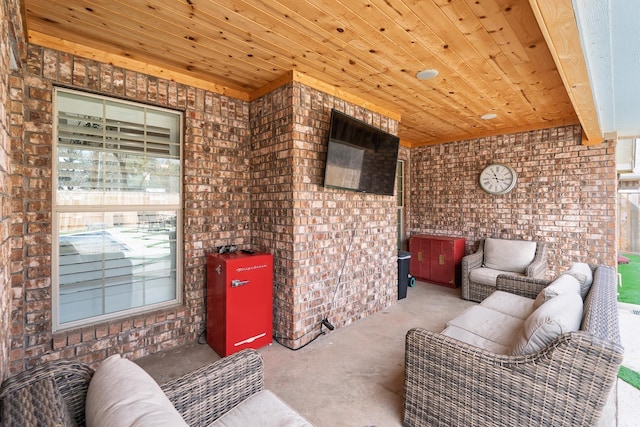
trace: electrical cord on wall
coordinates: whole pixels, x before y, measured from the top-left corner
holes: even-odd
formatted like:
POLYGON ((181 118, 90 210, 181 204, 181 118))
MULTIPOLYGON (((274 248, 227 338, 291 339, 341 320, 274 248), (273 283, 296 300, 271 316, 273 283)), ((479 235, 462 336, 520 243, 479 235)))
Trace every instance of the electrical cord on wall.
MULTIPOLYGON (((300 347, 296 348, 291 347, 280 340, 295 341, 295 339, 283 337, 279 337, 276 332, 273 337, 276 342, 284 347, 294 351, 300 350, 313 342, 322 335, 326 335, 326 332, 321 328, 325 327, 330 330, 335 330, 334 326, 329 322, 328 317, 331 311, 331 307, 335 302, 336 297, 341 284, 342 276, 348 259, 350 254, 355 235, 357 230, 358 223, 357 216, 350 239, 346 254, 338 274, 337 282, 329 308, 327 311, 327 315, 320 321, 320 330, 315 337, 300 347)), ((311 331, 297 339, 302 339, 314 332, 311 331)))
POLYGON ((340 289, 342 282, 342 278, 352 247, 353 242, 357 231, 358 223, 358 216, 356 216, 348 247, 341 267, 338 274, 336 287, 333 294, 327 313, 320 323, 325 326, 330 330, 334 330, 334 326, 330 323, 328 319, 335 301, 339 289, 340 289))
MULTIPOLYGON (((358 218, 357 215, 354 223, 354 227, 350 237, 349 244, 342 264, 338 274, 336 287, 333 294, 326 316, 320 321, 320 330, 315 337, 303 345, 297 348, 294 348, 282 342, 282 340, 293 341, 298 340, 285 337, 279 337, 276 332, 273 337, 276 342, 286 348, 295 351, 302 349, 313 342, 322 335, 326 335, 326 332, 321 328, 325 327, 330 330, 334 330, 335 329, 328 319, 332 309, 331 307, 335 302, 336 297, 342 283, 342 277, 351 251, 358 225, 358 218)), ((302 339, 314 332, 312 330, 298 339, 302 339)))
POLYGON ((199 335, 197 340, 198 344, 202 345, 207 344, 206 339, 206 329, 204 329, 199 335), (205 338, 204 340, 202 339, 205 338))

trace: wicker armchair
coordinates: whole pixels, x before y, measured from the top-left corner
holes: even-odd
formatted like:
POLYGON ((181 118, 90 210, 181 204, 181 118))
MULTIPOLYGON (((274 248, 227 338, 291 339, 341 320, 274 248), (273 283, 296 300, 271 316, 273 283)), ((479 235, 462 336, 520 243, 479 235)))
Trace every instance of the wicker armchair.
MULTIPOLYGON (((192 426, 206 426, 251 396, 264 388, 263 369, 263 362, 259 353, 254 350, 244 350, 205 366, 161 386, 166 395, 187 423, 192 426)), ((58 411, 56 405, 62 404, 54 399, 33 399, 38 393, 34 389, 36 384, 43 379, 52 378, 72 418, 78 426, 85 426, 85 403, 88 386, 94 371, 86 365, 76 362, 60 360, 49 362, 18 374, 4 381, 0 390, 0 425, 4 425, 9 411, 14 411, 13 419, 24 414, 30 418, 17 425, 43 425, 44 421, 50 422, 49 414, 58 411)))
MULTIPOLYGON (((410 330, 406 337, 404 403, 404 425, 408 427, 427 426, 579 426, 595 425, 601 415, 623 359, 623 349, 620 344, 617 304, 615 271, 611 267, 599 266, 595 270, 593 283, 585 300, 580 331, 564 334, 537 353, 513 356, 495 354, 438 333, 418 328, 410 330)), ((513 289, 522 288, 522 283, 502 283, 507 287, 513 285, 513 289)), ((535 286, 543 286, 529 282, 525 286, 530 293, 535 286)))
POLYGON ((476 252, 462 258, 461 267, 462 284, 461 289, 461 295, 463 299, 480 302, 493 293, 496 289, 497 279, 502 276, 515 277, 523 277, 540 279, 544 279, 547 271, 547 247, 545 243, 539 242, 530 242, 536 244, 535 255, 532 261, 521 274, 506 271, 501 273, 494 270, 493 280, 486 281, 477 281, 472 278, 472 271, 484 267, 485 255, 484 251, 485 239, 480 242, 476 252))

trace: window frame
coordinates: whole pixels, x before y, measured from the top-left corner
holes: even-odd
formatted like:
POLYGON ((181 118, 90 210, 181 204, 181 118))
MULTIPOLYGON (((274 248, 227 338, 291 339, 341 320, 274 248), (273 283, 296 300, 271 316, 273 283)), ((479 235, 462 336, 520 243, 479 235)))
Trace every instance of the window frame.
POLYGON ((87 326, 115 319, 144 313, 181 304, 183 300, 183 231, 184 169, 184 112, 155 106, 143 103, 124 100, 112 96, 96 94, 62 87, 53 87, 53 123, 51 179, 52 225, 51 279, 52 283, 52 331, 57 332, 87 326), (178 191, 178 202, 169 204, 118 205, 82 205, 58 204, 58 122, 59 118, 58 103, 58 94, 62 92, 96 99, 100 102, 118 103, 142 109, 150 110, 176 115, 178 126, 177 132, 179 152, 178 191), (67 322, 60 324, 60 317, 60 214, 79 212, 111 213, 120 212, 138 212, 140 211, 171 211, 176 213, 175 236, 175 298, 166 301, 139 306, 128 309, 67 322))
POLYGON ((397 242, 398 250, 403 250, 406 238, 405 233, 405 214, 404 210, 405 206, 405 190, 406 192, 405 184, 406 180, 405 171, 405 160, 401 159, 397 160, 396 187, 397 195, 396 193, 397 216, 397 242))

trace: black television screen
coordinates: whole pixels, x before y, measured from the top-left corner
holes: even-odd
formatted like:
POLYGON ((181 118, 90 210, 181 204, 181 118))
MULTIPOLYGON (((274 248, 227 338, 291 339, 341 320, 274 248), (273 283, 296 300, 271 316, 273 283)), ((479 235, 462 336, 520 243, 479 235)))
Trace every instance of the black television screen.
POLYGON ((393 195, 394 191, 399 144, 399 138, 352 117, 333 109, 331 115, 324 183, 325 187, 345 189, 362 192, 386 195, 393 195))

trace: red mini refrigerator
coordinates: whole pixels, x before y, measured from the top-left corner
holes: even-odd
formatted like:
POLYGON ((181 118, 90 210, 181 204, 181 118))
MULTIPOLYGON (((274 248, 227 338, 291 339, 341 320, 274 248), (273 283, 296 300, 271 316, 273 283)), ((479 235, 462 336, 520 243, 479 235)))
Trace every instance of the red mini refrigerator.
POLYGON ((273 259, 270 253, 254 253, 234 252, 230 253, 208 255, 207 263, 207 316, 206 335, 208 344, 222 357, 232 354, 246 348, 258 348, 272 343, 272 305, 273 259))

